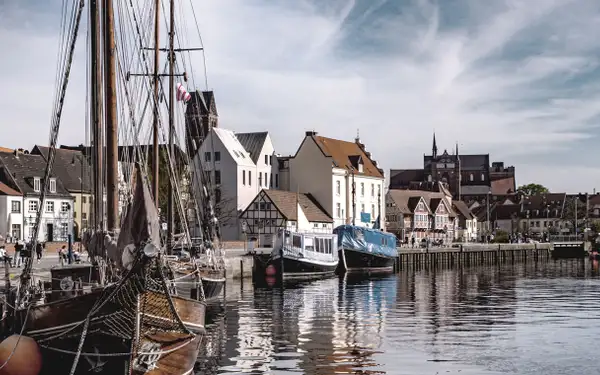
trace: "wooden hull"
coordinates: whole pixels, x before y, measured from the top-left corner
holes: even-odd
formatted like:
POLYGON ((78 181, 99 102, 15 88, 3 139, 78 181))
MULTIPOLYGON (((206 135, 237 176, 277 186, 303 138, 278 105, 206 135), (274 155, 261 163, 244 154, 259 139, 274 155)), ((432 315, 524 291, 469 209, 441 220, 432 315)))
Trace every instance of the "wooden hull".
POLYGON ((200 276, 202 288, 202 295, 195 290, 196 286, 195 276, 185 277, 185 276, 192 273, 192 271, 185 271, 175 271, 175 278, 180 280, 176 284, 178 295, 190 298, 194 300, 201 300, 203 294, 204 296, 205 300, 210 300, 218 298, 222 295, 226 280, 225 276, 223 271, 201 271, 200 276))
POLYGON ((275 267, 276 275, 278 275, 284 279, 289 280, 313 279, 318 278, 329 277, 334 275, 338 264, 337 260, 332 260, 329 262, 315 261, 308 259, 300 259, 283 257, 283 263, 280 256, 276 256, 269 262, 275 267))
POLYGON ((89 312, 100 298, 110 292, 111 288, 104 290, 17 311, 17 326, 25 322, 24 335, 32 337, 37 340, 43 355, 43 366, 41 374, 69 373, 84 331, 86 335, 75 374, 87 374, 91 372, 103 374, 130 374, 174 375, 189 374, 193 372, 193 367, 199 352, 202 338, 205 332, 204 328, 206 305, 201 302, 174 296, 171 297, 175 311, 186 328, 195 333, 164 329, 171 323, 172 317, 167 313, 161 314, 166 298, 160 293, 147 291, 140 295, 138 304, 146 308, 138 313, 137 326, 129 327, 128 323, 131 319, 130 312, 119 310, 117 305, 110 301, 105 305, 90 319, 88 329, 83 329, 89 312), (141 335, 133 333, 142 326, 155 333, 141 335), (141 351, 157 353, 153 356, 131 355, 141 351), (131 338, 139 336, 141 341, 137 342, 131 338), (152 362, 150 366, 143 365, 144 362, 152 362), (141 349, 133 350, 134 346, 141 349))
POLYGON ((339 253, 341 269, 349 273, 389 273, 393 272, 394 262, 395 264, 395 258, 376 255, 358 251, 346 249, 340 249, 339 253))

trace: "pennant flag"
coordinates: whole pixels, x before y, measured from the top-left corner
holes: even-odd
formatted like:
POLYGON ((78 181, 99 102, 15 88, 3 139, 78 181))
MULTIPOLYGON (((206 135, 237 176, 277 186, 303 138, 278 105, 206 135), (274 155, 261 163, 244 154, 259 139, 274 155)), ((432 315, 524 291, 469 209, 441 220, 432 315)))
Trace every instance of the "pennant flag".
POLYGON ((191 93, 190 95, 180 82, 177 85, 177 90, 176 97, 177 101, 181 101, 186 102, 190 100, 191 98, 191 93))

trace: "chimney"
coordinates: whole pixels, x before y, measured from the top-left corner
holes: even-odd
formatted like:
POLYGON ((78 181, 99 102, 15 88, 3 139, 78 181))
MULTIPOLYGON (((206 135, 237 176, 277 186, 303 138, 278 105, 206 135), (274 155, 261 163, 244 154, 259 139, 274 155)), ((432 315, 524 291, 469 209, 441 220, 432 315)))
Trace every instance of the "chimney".
POLYGON ((315 131, 306 131, 305 136, 307 137, 316 136, 317 134, 317 132, 315 131))

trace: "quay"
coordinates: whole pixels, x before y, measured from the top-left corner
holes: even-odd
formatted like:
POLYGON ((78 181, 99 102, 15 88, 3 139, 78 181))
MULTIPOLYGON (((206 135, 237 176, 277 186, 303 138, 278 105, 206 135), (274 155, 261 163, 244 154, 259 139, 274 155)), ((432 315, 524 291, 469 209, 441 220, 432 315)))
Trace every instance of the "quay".
POLYGON ((490 265, 534 261, 534 262, 548 260, 553 257, 553 245, 549 243, 542 243, 538 244, 463 244, 453 247, 415 248, 399 248, 399 255, 396 262, 396 271, 409 268, 416 269, 438 267, 490 265))

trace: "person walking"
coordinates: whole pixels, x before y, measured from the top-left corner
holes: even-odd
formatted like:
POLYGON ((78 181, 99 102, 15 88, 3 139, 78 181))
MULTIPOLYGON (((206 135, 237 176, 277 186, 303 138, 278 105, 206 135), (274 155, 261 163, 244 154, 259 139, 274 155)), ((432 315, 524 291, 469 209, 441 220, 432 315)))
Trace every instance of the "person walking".
POLYGON ((36 248, 37 262, 39 264, 41 260, 43 251, 43 246, 41 242, 39 242, 36 244, 36 248))
POLYGON ((23 245, 21 241, 22 240, 17 240, 14 247, 15 249, 14 260, 13 267, 21 267, 22 260, 21 255, 22 250, 23 252, 23 245))

